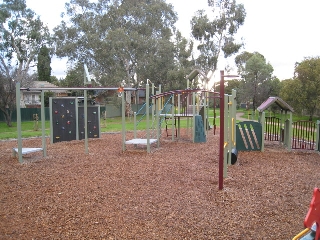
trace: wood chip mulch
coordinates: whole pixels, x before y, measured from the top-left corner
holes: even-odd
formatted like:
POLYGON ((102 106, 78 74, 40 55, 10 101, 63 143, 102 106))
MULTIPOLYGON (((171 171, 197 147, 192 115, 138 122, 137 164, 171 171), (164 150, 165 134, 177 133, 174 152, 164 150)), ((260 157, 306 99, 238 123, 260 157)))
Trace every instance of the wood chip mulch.
MULTIPOLYGON (((121 133, 102 134, 101 139, 89 139, 89 154, 85 154, 84 141, 76 141, 51 144, 47 138, 48 148, 47 157, 43 158, 41 152, 33 153, 24 156, 24 163, 20 164, 17 158, 12 158, 12 148, 17 146, 17 141, 0 141, 0 239, 230 239, 290 239, 304 229, 303 222, 311 201, 313 189, 320 186, 320 157, 318 152, 285 151, 278 143, 266 143, 264 152, 239 152, 237 164, 228 167, 228 176, 224 180, 224 190, 218 190, 218 156, 219 134, 215 135, 210 131, 206 143, 192 143, 186 140, 173 142, 168 138, 162 135, 160 148, 152 147, 152 153, 148 154, 145 148, 129 145, 126 152, 122 152, 121 133)), ((23 147, 41 147, 41 138, 23 140, 23 147)), ((127 133, 127 140, 133 137, 131 133, 127 133)))

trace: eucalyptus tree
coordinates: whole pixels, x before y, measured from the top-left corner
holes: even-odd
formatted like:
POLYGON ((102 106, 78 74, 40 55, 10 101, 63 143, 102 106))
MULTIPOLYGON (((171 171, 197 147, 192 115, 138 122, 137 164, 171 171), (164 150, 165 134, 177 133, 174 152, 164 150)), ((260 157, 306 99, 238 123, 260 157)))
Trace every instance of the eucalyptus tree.
POLYGON ((15 83, 19 82, 23 87, 24 81, 27 77, 29 69, 35 64, 40 48, 45 44, 50 44, 50 36, 48 28, 45 26, 35 12, 30 9, 26 6, 25 0, 3 0, 0 6, 0 32, 1 36, 0 41, 0 71, 1 77, 0 79, 1 89, 6 97, 0 97, 0 109, 4 114, 8 126, 11 126, 11 114, 15 107, 15 83))
POLYGON ((174 44, 171 40, 175 29, 174 27, 177 17, 172 5, 167 3, 163 0, 102 0, 91 2, 87 0, 71 0, 66 6, 66 10, 65 17, 59 26, 54 29, 56 41, 56 52, 59 57, 67 57, 71 61, 86 63, 87 65, 95 75, 96 80, 102 84, 111 86, 117 84, 125 80, 126 83, 132 85, 146 82, 149 79, 156 83, 161 83, 167 76, 167 70, 174 68, 174 44))
MULTIPOLYGON (((243 80, 243 83, 239 92, 239 98, 243 101, 252 101, 253 105, 253 110, 255 110, 258 104, 262 103, 265 99, 275 92, 276 88, 274 85, 279 84, 279 80, 272 77, 273 72, 273 68, 271 64, 266 62, 264 56, 259 53, 255 52, 245 61, 244 65, 242 64, 239 65, 238 72, 240 73, 243 80)), ((245 54, 249 56, 251 54, 245 54)))
POLYGON ((303 101, 304 97, 303 88, 302 84, 298 78, 294 78, 292 79, 288 79, 282 80, 280 85, 281 85, 279 96, 291 106, 297 114, 302 114, 303 105, 303 101))
POLYGON ((295 78, 299 80, 301 87, 301 98, 297 100, 301 105, 303 110, 306 110, 309 115, 310 121, 314 115, 316 110, 320 108, 320 57, 307 57, 302 62, 296 63, 295 70, 295 78))
POLYGON ((194 59, 192 57, 192 53, 194 44, 193 41, 188 40, 182 36, 181 32, 177 31, 173 40, 174 46, 174 68, 169 70, 167 73, 167 80, 165 83, 165 89, 169 90, 178 89, 185 89, 187 86, 187 81, 185 77, 193 70, 195 63, 194 59))
POLYGON ((208 5, 212 13, 209 15, 203 10, 199 10, 193 18, 192 17, 191 24, 192 36, 198 42, 197 48, 200 53, 196 59, 196 63, 201 69, 207 73, 210 71, 214 72, 217 68, 218 58, 223 53, 225 58, 231 56, 239 51, 243 44, 236 41, 235 36, 238 30, 244 23, 246 15, 245 9, 243 4, 237 4, 235 0, 208 0, 208 5))

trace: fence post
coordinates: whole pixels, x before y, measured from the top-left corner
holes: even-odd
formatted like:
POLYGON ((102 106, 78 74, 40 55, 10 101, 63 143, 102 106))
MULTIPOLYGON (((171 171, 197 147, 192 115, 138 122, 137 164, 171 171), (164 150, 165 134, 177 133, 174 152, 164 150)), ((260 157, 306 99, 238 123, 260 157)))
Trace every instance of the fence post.
POLYGON ((318 120, 317 119, 316 128, 316 143, 315 150, 318 151, 320 150, 319 147, 319 141, 320 133, 319 135, 320 127, 320 121, 318 120))
POLYGON ((289 124, 288 129, 288 145, 287 147, 288 151, 291 151, 291 148, 292 144, 291 146, 292 132, 292 112, 290 112, 289 115, 289 121, 288 126, 289 124))
POLYGON ((260 149, 261 147, 261 152, 264 152, 264 143, 265 139, 264 141, 265 137, 264 139, 265 125, 265 113, 264 110, 261 114, 261 118, 260 121, 262 130, 262 134, 261 139, 262 137, 261 142, 261 144, 260 149))

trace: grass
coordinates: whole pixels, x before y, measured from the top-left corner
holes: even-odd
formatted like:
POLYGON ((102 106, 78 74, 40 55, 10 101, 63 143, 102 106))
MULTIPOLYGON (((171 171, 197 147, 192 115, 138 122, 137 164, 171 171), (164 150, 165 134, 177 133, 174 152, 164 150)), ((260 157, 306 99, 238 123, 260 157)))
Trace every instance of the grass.
MULTIPOLYGON (((101 132, 118 132, 122 131, 122 117, 115 117, 113 118, 108 118, 105 120, 101 119, 100 122, 101 132)), ((34 121, 26 121, 21 123, 21 130, 22 138, 37 137, 41 137, 42 135, 41 125, 41 121, 38 122, 38 130, 34 130, 34 121)), ((12 127, 8 127, 5 122, 0 122, 0 140, 13 139, 17 139, 17 123, 15 122, 12 123, 12 127)), ((137 118, 137 130, 142 130, 146 129, 146 118, 139 115, 137 118)), ((134 131, 134 118, 132 117, 130 118, 126 118, 125 125, 127 131, 134 131)), ((50 135, 50 121, 45 121, 45 135, 48 136, 50 135)), ((187 119, 182 117, 181 122, 181 127, 183 128, 187 127, 187 119)), ((210 119, 209 120, 211 126, 213 123, 213 111, 210 111, 209 114, 210 119)), ((150 126, 155 126, 156 122, 152 120, 150 115, 150 126)), ((216 125, 219 126, 219 117, 216 120, 216 125)), ((162 128, 165 128, 165 123, 166 122, 162 121, 162 128)), ((219 116, 219 112, 217 110, 215 115, 219 116)))
MULTIPOLYGON (((115 117, 113 118, 108 118, 105 120, 101 119, 100 124, 101 128, 101 132, 118 132, 122 131, 122 117, 115 117)), ((37 137, 42 136, 41 126, 41 122, 38 123, 39 129, 34 131, 34 121, 25 121, 27 122, 22 122, 21 126, 22 134, 22 138, 37 137)), ((0 140, 11 139, 17 139, 17 123, 15 122, 12 123, 13 127, 8 127, 5 122, 0 122, 0 140)), ((129 118, 126 118, 125 126, 127 131, 134 131, 134 122, 133 117, 129 118)), ((136 117, 139 122, 137 126, 137 130, 141 130, 146 129, 146 121, 145 116, 142 120, 140 115, 136 117)), ((45 135, 48 136, 50 135, 50 122, 46 120, 45 125, 45 135)), ((213 115, 214 117, 213 109, 209 109, 209 124, 213 126, 213 115)), ((308 116, 304 117, 301 117, 293 115, 293 121, 302 120, 308 120, 308 116)), ((216 125, 218 126, 220 125, 219 110, 220 109, 216 109, 216 125)), ((183 128, 187 127, 187 119, 182 117, 181 122, 181 127, 183 128)), ((243 118, 248 118, 248 111, 246 111, 241 109, 237 112, 244 112, 243 118)), ((151 121, 149 125, 156 125, 156 122, 151 121)), ((162 125, 164 129, 165 124, 163 120, 162 125)), ((266 116, 269 116, 269 113, 266 113, 266 116)), ((275 116, 279 117, 281 116, 276 114, 275 116)))
MULTIPOLYGON (((41 126, 41 122, 38 122, 38 130, 34 130, 34 122, 32 121, 25 121, 27 122, 22 122, 21 127, 22 137, 25 138, 33 137, 37 137, 42 135, 41 126)), ((12 127, 8 127, 5 122, 0 122, 0 140, 17 138, 17 124, 16 122, 12 122, 12 127)), ((46 128, 45 134, 48 136, 50 133, 50 122, 46 120, 45 125, 45 130, 46 128)))

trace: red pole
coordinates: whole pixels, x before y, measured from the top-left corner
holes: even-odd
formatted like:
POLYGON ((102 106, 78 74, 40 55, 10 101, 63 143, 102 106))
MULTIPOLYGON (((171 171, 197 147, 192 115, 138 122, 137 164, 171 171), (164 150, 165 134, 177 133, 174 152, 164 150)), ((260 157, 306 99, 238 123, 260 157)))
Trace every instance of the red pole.
POLYGON ((224 72, 222 69, 220 72, 220 136, 219 155, 219 190, 222 190, 223 188, 223 168, 224 160, 223 162, 224 152, 224 72))

